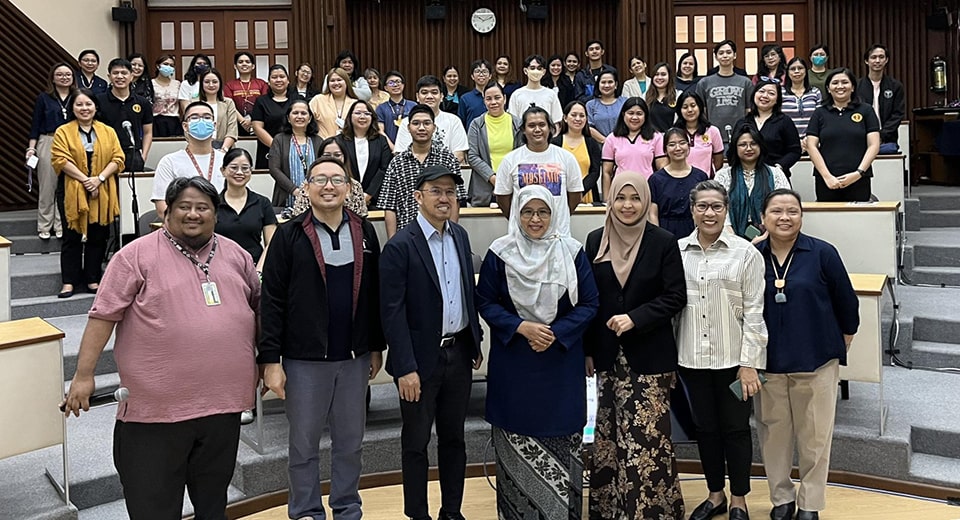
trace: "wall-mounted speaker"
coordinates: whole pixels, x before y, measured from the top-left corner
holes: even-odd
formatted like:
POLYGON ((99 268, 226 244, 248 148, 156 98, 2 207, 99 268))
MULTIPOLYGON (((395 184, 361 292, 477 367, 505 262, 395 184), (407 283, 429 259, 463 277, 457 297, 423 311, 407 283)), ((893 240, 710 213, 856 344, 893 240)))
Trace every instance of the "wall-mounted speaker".
POLYGON ((425 19, 429 21, 440 20, 446 20, 446 5, 427 5, 425 8, 425 19))
POLYGON ((527 17, 527 20, 546 20, 548 16, 548 5, 528 5, 526 13, 527 17))
POLYGON ((121 7, 112 7, 112 18, 114 22, 129 23, 136 22, 138 13, 134 7, 126 6, 121 7))
POLYGON ((929 30, 934 30, 945 31, 950 29, 953 24, 951 13, 945 9, 941 9, 934 12, 926 17, 926 28, 929 30))

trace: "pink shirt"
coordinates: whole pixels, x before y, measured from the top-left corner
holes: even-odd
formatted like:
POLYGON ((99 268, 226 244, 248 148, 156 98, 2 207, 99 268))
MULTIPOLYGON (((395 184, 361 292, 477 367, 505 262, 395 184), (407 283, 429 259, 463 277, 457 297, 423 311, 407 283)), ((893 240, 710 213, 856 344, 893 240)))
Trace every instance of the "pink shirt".
POLYGON ((603 145, 602 154, 602 161, 611 161, 615 163, 618 171, 632 171, 640 173, 648 179, 654 172, 653 160, 657 157, 664 156, 661 133, 656 132, 651 140, 645 140, 639 136, 632 142, 626 137, 619 137, 612 134, 607 137, 603 145))
POLYGON ((689 165, 698 168, 707 173, 712 178, 715 171, 713 167, 713 155, 718 153, 722 154, 724 149, 721 135, 719 129, 715 126, 711 125, 705 134, 695 136, 691 147, 687 161, 689 165))
MULTIPOLYGON (((205 278, 201 270, 180 253, 158 230, 120 249, 108 265, 88 317, 117 322, 114 352, 122 385, 129 389, 129 398, 118 406, 117 419, 124 422, 171 423, 218 414, 239 412, 252 408, 258 375, 255 362, 255 344, 260 295, 260 284, 250 255, 234 242, 220 235, 215 257, 210 264, 210 280, 215 282, 222 304, 207 307, 201 289, 205 278)), ((199 260, 206 261, 213 240, 198 253, 199 260)))

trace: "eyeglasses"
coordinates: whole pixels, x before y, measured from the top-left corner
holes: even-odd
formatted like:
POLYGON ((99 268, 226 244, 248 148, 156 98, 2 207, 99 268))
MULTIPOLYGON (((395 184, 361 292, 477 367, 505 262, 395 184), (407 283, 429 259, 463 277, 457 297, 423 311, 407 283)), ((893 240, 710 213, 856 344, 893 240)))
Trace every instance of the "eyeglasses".
POLYGON ((371 117, 372 114, 370 112, 362 111, 356 111, 355 110, 354 115, 358 117, 371 117))
POLYGON ((479 76, 483 76, 490 75, 490 71, 486 69, 475 69, 472 74, 479 76))
POLYGON ((249 174, 253 171, 250 165, 230 165, 225 168, 232 173, 240 172, 244 174, 249 174))
POLYGON ((535 216, 540 220, 546 220, 550 218, 552 214, 551 210, 545 208, 537 210, 524 209, 520 211, 520 215, 521 219, 526 220, 531 220, 535 216))
POLYGON ((186 118, 186 122, 194 122, 202 120, 207 121, 214 121, 214 116, 210 114, 199 115, 195 114, 186 118))
POLYGON ((748 149, 759 148, 759 144, 757 142, 753 141, 748 141, 750 142, 737 143, 737 147, 741 149, 748 149))
POLYGON ((398 80, 390 80, 386 82, 387 87, 388 86, 392 86, 390 87, 402 85, 402 82, 398 80))
POLYGON ((774 77, 761 76, 760 79, 762 81, 767 81, 772 82, 778 84, 781 82, 778 78, 774 77))
POLYGON ((319 175, 308 178, 308 182, 315 185, 319 187, 323 187, 330 183, 334 186, 338 187, 344 185, 347 180, 345 176, 341 175, 327 176, 319 175))
POLYGON ((726 205, 723 203, 715 203, 709 204, 702 202, 697 203, 692 207, 699 213, 706 213, 708 209, 713 210, 714 213, 721 213, 726 209, 726 205))
POLYGON ((65 73, 56 73, 55 72, 54 77, 59 78, 69 78, 73 76, 73 74, 69 72, 65 73))
POLYGON ((321 157, 326 158, 334 158, 342 160, 344 156, 342 152, 325 152, 321 154, 321 157))
POLYGON ((430 195, 435 198, 445 197, 451 199, 455 199, 457 194, 456 190, 452 189, 444 190, 438 188, 434 187, 426 190, 418 190, 422 192, 430 195))

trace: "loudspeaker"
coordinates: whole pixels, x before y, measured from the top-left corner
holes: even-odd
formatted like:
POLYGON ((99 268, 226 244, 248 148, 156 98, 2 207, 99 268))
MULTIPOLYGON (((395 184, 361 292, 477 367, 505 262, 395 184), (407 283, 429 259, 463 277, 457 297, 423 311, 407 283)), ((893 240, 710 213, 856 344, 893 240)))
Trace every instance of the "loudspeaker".
POLYGON ((429 21, 436 20, 445 20, 446 16, 446 7, 443 5, 427 5, 425 8, 425 19, 429 21))
POLYGON ((526 12, 527 20, 546 20, 548 16, 548 6, 544 5, 529 5, 526 12))
POLYGON ((114 22, 129 23, 136 22, 138 15, 137 10, 133 7, 126 6, 128 7, 112 7, 112 18, 114 22))
POLYGON ((945 9, 939 10, 931 14, 926 17, 926 28, 929 30, 935 30, 944 31, 949 30, 953 24, 951 14, 945 9))

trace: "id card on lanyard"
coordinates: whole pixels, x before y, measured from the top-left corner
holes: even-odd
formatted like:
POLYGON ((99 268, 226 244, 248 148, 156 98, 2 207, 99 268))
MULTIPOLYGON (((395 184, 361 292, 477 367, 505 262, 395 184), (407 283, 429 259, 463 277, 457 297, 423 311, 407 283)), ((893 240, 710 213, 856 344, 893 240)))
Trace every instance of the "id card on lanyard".
POLYGON ((200 284, 201 291, 204 301, 207 306, 219 306, 221 301, 217 286, 210 278, 210 265, 215 256, 218 243, 219 242, 215 234, 213 238, 213 244, 207 259, 204 263, 199 262, 195 257, 184 249, 170 234, 164 227, 162 231, 164 235, 179 252, 190 261, 193 265, 201 270, 205 277, 205 281, 200 284))

